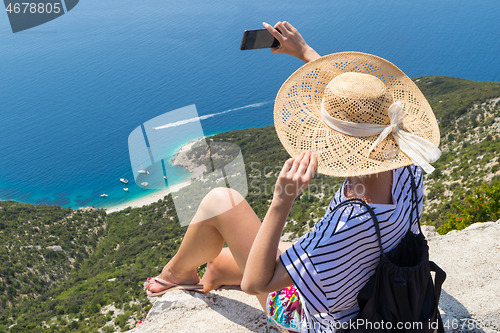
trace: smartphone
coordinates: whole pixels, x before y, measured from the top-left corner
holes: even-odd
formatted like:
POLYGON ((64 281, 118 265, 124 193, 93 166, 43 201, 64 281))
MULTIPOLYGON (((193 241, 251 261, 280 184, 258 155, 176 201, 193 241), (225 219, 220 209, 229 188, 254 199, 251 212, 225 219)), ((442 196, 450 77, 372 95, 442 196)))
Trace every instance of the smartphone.
POLYGON ((256 30, 245 30, 241 43, 240 50, 258 49, 265 48, 272 48, 277 47, 280 45, 278 40, 271 35, 267 29, 260 29, 256 30))

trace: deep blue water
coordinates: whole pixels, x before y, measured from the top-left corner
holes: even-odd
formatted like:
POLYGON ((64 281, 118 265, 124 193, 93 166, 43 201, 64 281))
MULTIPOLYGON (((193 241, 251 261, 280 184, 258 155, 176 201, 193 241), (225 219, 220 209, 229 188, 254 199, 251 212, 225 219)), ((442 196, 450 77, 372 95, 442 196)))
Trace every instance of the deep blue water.
MULTIPOLYGON (((128 135, 139 125, 168 111, 195 103, 200 116, 264 102, 258 107, 249 107, 201 120, 205 134, 272 124, 272 101, 282 83, 302 63, 293 57, 272 54, 269 50, 239 51, 242 30, 260 28, 262 21, 288 20, 298 28, 309 43, 321 54, 353 50, 376 54, 393 62, 410 76, 443 75, 483 81, 500 81, 500 30, 498 26, 499 2, 492 0, 411 0, 296 1, 185 1, 84 0, 68 14, 46 24, 14 35, 10 30, 6 13, 0 14, 0 199, 77 207, 88 205, 103 207, 123 202, 150 192, 129 183, 130 193, 123 192, 119 177, 133 179, 127 144, 128 135), (98 196, 103 192, 110 194, 106 200, 98 196)), ((184 142, 190 141, 197 134, 186 132, 184 142)))

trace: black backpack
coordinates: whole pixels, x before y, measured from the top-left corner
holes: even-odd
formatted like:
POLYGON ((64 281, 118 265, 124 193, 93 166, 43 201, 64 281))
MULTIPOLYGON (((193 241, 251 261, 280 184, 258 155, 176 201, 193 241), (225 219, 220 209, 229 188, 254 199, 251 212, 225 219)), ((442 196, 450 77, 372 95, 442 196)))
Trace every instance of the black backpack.
POLYGON ((429 261, 429 248, 420 226, 420 219, 417 212, 417 220, 420 233, 415 235, 411 230, 411 226, 413 219, 413 210, 418 208, 415 180, 411 169, 406 167, 411 176, 412 198, 409 227, 405 235, 397 246, 387 253, 383 253, 380 231, 377 218, 372 208, 361 199, 354 199, 346 200, 335 208, 351 203, 360 204, 368 210, 375 225, 380 251, 380 261, 375 273, 360 291, 357 298, 360 311, 357 317, 341 325, 340 332, 444 332, 442 320, 438 308, 441 286, 446 277, 446 273, 433 262, 429 261), (432 279, 431 271, 435 271, 435 283, 432 279))

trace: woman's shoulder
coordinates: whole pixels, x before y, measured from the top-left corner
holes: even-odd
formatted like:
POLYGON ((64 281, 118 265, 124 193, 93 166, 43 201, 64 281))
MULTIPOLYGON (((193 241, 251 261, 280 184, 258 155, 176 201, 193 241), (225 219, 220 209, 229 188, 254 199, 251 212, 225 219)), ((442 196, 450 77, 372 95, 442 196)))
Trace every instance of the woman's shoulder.
POLYGON ((400 168, 394 170, 393 177, 393 195, 396 199, 401 196, 401 193, 410 193, 412 189, 412 181, 414 181, 418 193, 422 187, 423 173, 421 167, 414 165, 409 166, 400 168))
POLYGON ((406 182, 412 174, 415 179, 416 180, 422 177, 423 175, 422 168, 413 164, 408 166, 407 166, 396 169, 393 170, 393 174, 395 177, 396 183, 405 183, 406 185, 406 182))
POLYGON ((361 205, 351 201, 342 194, 343 185, 332 199, 323 218, 317 223, 314 229, 315 232, 327 233, 333 235, 348 228, 354 228, 365 222, 369 217, 368 211, 361 205))

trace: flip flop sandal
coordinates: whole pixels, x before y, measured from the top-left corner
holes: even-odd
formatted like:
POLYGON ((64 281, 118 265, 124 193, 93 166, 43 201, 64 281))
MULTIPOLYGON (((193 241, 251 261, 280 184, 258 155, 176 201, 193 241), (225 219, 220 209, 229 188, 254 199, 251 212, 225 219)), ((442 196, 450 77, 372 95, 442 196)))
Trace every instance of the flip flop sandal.
POLYGON ((146 292, 148 297, 155 297, 160 296, 170 291, 177 290, 184 290, 197 291, 197 289, 202 289, 204 285, 198 284, 194 285, 176 284, 168 282, 160 278, 156 277, 155 279, 154 277, 155 283, 156 282, 166 287, 168 287, 164 290, 159 292, 153 293, 148 290, 146 292))
POLYGON ((223 285, 218 288, 214 290, 237 290, 241 291, 242 290, 240 285, 223 285))

